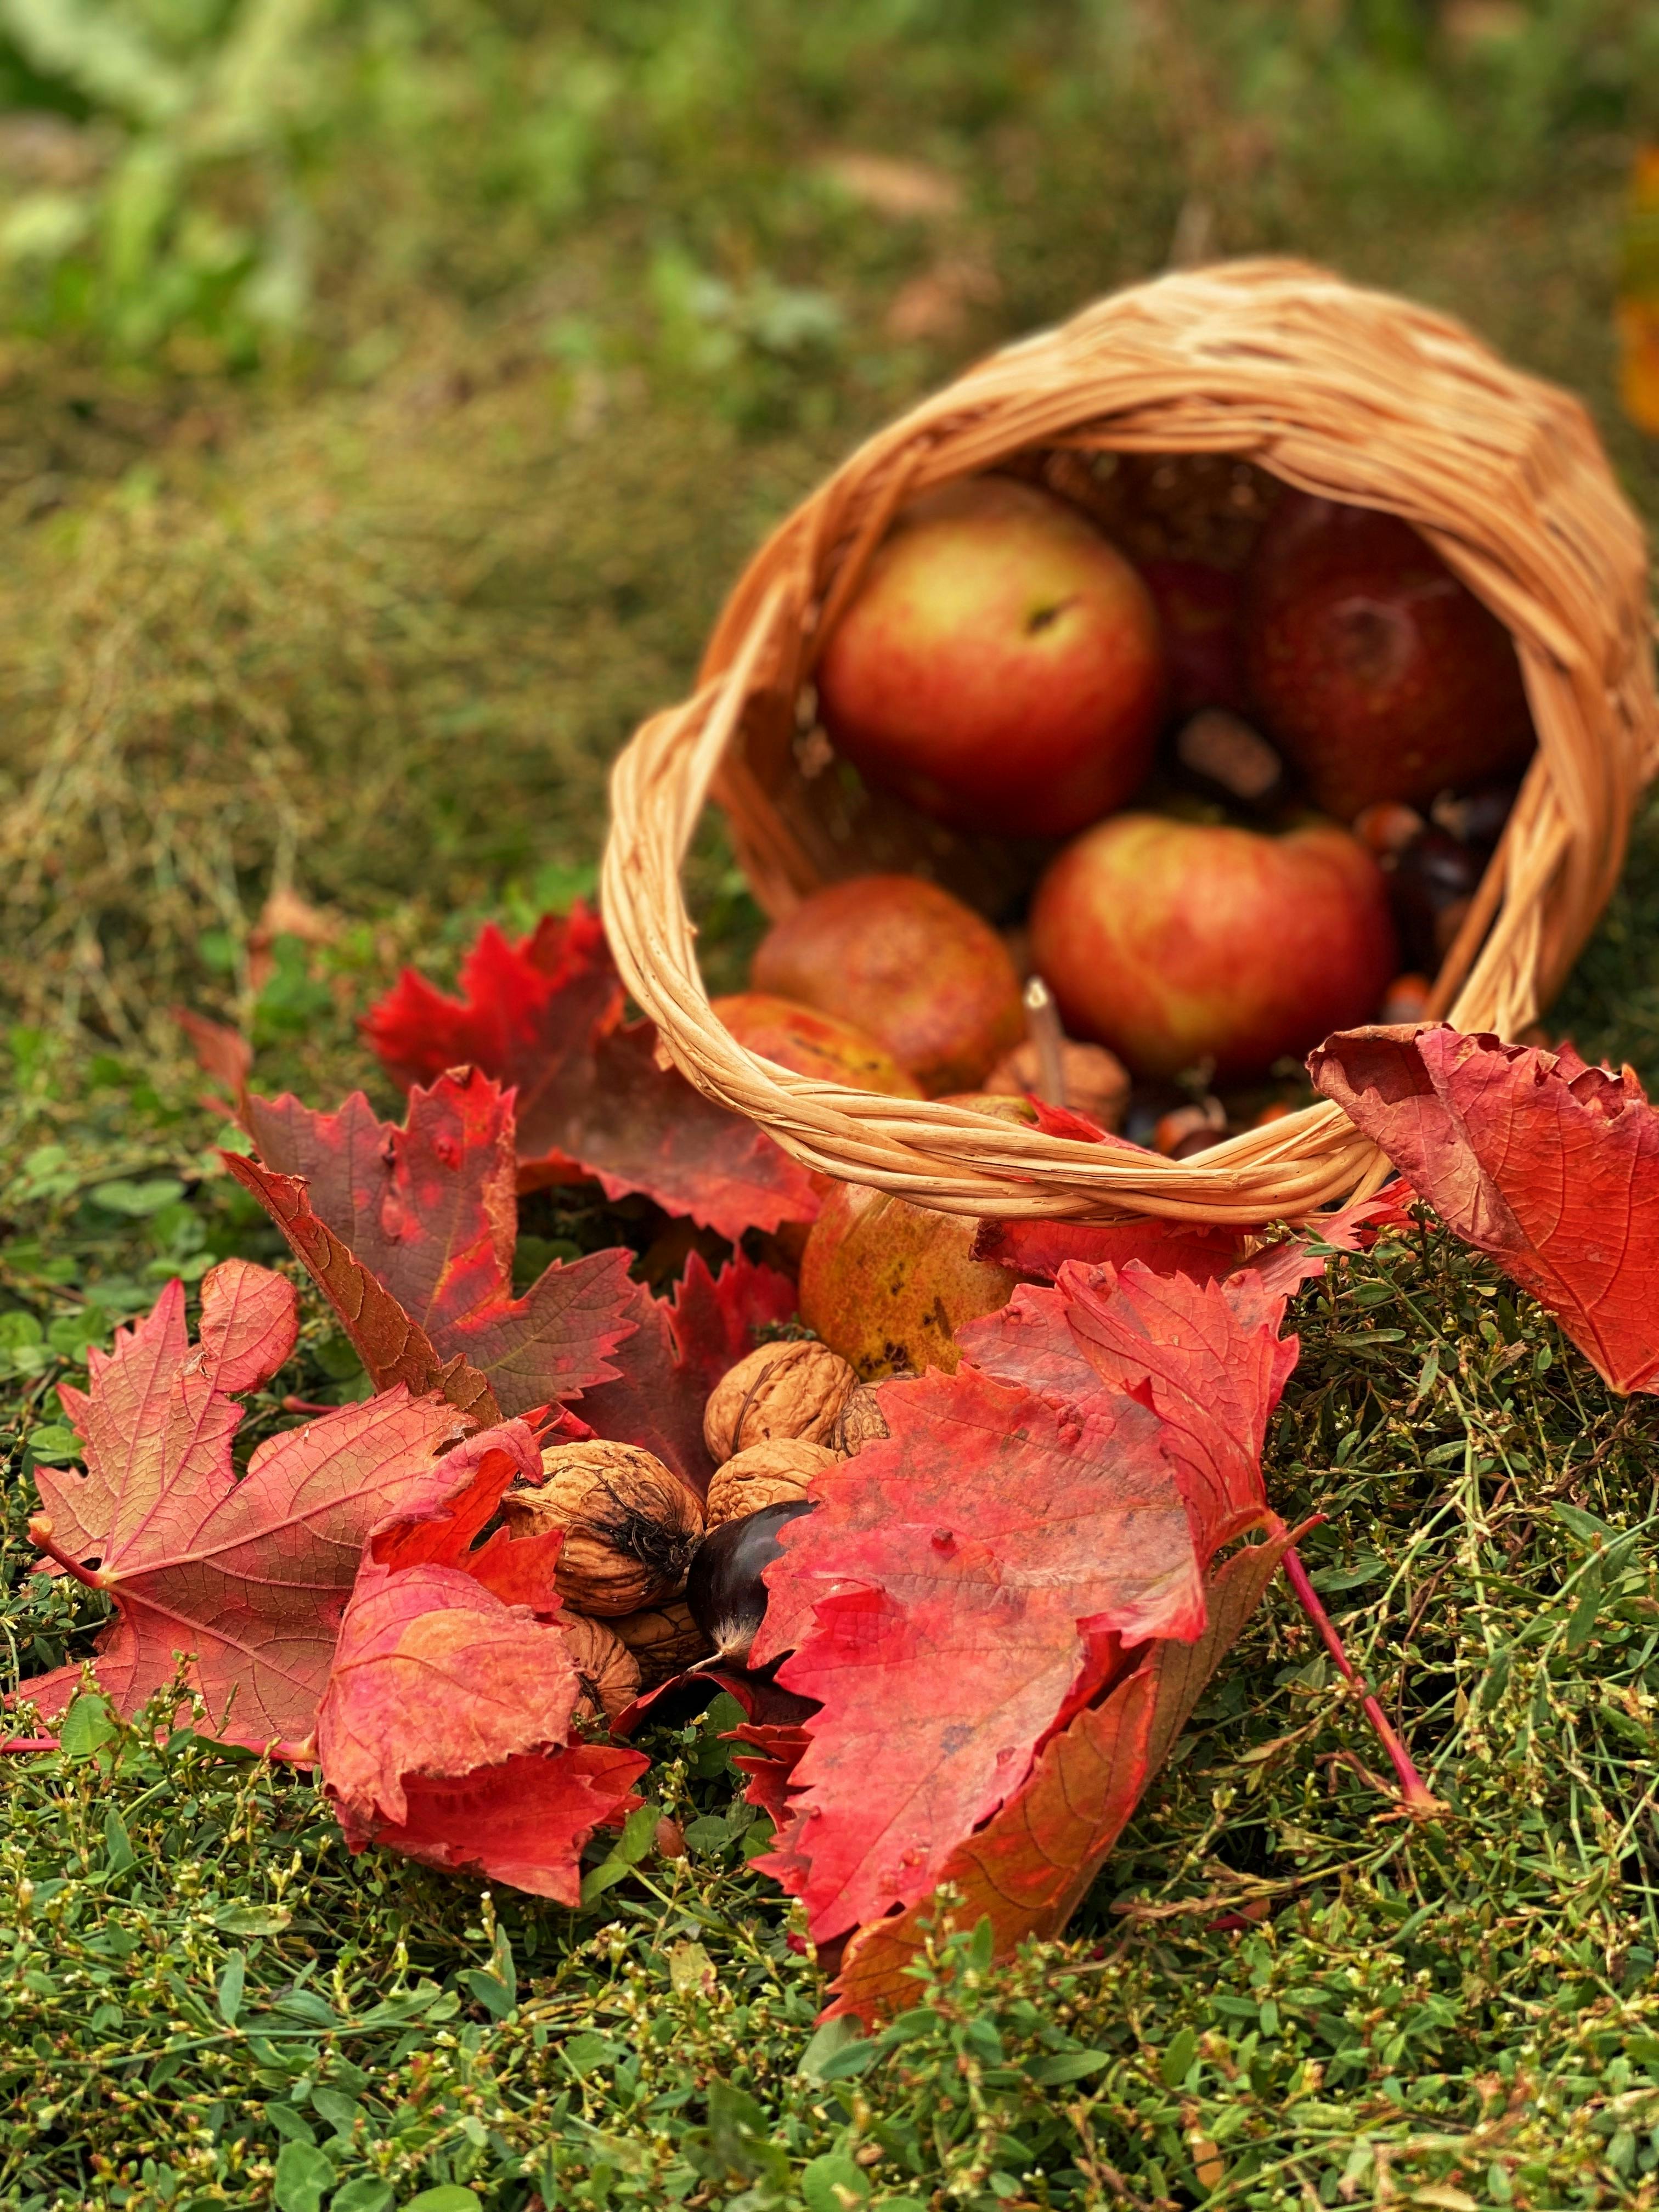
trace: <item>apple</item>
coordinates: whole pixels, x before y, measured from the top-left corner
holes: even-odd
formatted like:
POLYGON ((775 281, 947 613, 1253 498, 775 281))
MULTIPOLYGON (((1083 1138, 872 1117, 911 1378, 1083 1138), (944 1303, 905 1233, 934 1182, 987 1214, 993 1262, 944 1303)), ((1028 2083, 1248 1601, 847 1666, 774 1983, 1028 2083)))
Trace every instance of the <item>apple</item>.
POLYGON ((1065 836, 1125 802, 1148 774, 1164 702, 1164 662, 1154 605, 1135 569, 1081 514, 1047 492, 1013 480, 988 476, 942 487, 902 509, 829 641, 816 672, 821 715, 834 744, 867 778, 953 828, 1014 836, 1065 836))
POLYGON ((1378 512, 1291 492, 1280 501, 1259 538, 1246 577, 1246 653, 1250 689, 1267 731, 1303 778, 1314 805, 1344 821, 1384 799, 1423 804, 1447 787, 1462 788, 1516 769, 1534 738, 1517 658, 1508 632, 1404 520, 1378 512))
POLYGON ((1216 823, 1133 811, 1097 824, 1060 853, 1039 885, 1030 921, 1034 957, 1071 1030, 1109 1046, 1139 1076, 1164 1079, 1205 1062, 1223 1082, 1264 1076, 1282 1054, 1302 1054, 1334 1030, 1368 1023, 1400 963, 1384 878, 1373 856, 1343 828, 1313 817, 1277 835, 1216 823))
MULTIPOLYGON (((1020 1278, 1009 1269, 972 1257, 977 1220, 940 1213, 866 1186, 833 1185, 808 1235, 799 1267, 800 1318, 867 1381, 927 1366, 954 1371, 961 1357, 956 1333, 964 1323, 1006 1305, 1020 1278)), ((969 1093, 946 1102, 1029 1125, 1036 1118, 1025 1100, 969 1093)))
POLYGON ((800 1075, 888 1095, 919 1098, 921 1088, 880 1044, 852 1024, 809 1007, 765 993, 750 992, 719 997, 712 1001, 712 1011, 732 1036, 748 1049, 800 1075))
POLYGON ((975 1085, 1024 1033, 1020 981, 1005 945, 988 922, 939 886, 907 875, 875 875, 847 880, 810 895, 773 927, 755 954, 751 989, 799 1003, 851 1024, 875 1041, 930 1096, 975 1085))
POLYGON ((1245 672, 1242 627, 1242 585, 1237 573, 1198 559, 1158 557, 1141 562, 1140 571, 1158 613, 1168 676, 1168 704, 1172 714, 1183 718, 1206 708, 1218 708, 1248 717, 1251 702, 1245 672))

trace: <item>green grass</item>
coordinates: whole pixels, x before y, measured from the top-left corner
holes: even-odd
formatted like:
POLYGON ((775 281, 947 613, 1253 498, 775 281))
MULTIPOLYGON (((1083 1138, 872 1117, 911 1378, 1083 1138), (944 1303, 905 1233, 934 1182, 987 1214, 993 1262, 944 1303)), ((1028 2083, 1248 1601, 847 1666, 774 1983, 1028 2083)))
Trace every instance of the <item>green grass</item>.
MULTIPOLYGON (((4 215, 30 180, 0 113, 0 1444, 6 1445, 3 1626, 14 1678, 88 1648, 88 1595, 27 1573, 33 1462, 66 1452, 53 1391, 168 1275, 276 1241, 211 1160, 216 1128, 166 1010, 183 1000, 250 1024, 264 1082, 329 1104, 369 1073, 353 1019, 405 957, 447 969, 483 915, 519 922, 592 880, 609 759, 641 714, 684 691, 722 589, 757 536, 859 435, 978 349, 1163 264, 1182 214, 1224 251, 1297 250, 1456 309, 1518 358, 1584 390, 1632 496, 1659 510, 1659 465, 1612 406, 1611 302, 1628 157, 1659 116, 1653 13, 1633 0, 1538 0, 1509 33, 1433 32, 1413 0, 1288 8, 1261 0, 849 1, 618 0, 550 11, 501 0, 238 7, 228 0, 88 0, 53 58, 0 0, 0 101, 59 116, 57 245, 20 253, 4 215), (246 84, 246 131, 210 143, 106 66, 112 24, 165 75, 228 97, 225 54, 257 19, 276 43, 246 84), (850 200, 825 158, 850 147, 921 160, 957 189, 954 212, 887 216, 850 200), (274 885, 321 910, 327 941, 285 938, 258 989, 250 941, 274 885), (932 334, 888 319, 916 278, 933 283, 932 334)), ((652 1798, 687 1826, 688 1858, 616 1863, 581 1916, 346 1851, 308 1781, 197 1741, 118 1729, 87 1704, 60 1754, 3 1760, 11 1963, 0 1986, 0 2203, 331 2209, 549 2206, 929 2207, 1650 2205, 1659 2192, 1653 1412, 1610 1397, 1532 1306, 1432 1236, 1344 1262, 1297 1315, 1304 1349, 1268 1458, 1279 1509, 1325 1512, 1309 1563, 1447 1809, 1421 1828, 1393 1818, 1358 1713, 1277 1590, 1221 1675, 1066 1941, 990 1972, 965 1930, 945 1935, 911 2012, 876 2045, 812 2039, 822 1987, 751 1848, 712 1728, 656 1739, 652 1798)), ((1555 1017, 1583 1046, 1659 1079, 1659 823, 1646 821, 1626 880, 1555 1017)), ((349 1352, 313 1304, 296 1359, 252 1409, 249 1440, 283 1424, 282 1395, 326 1399, 359 1388, 349 1352)), ((714 980, 732 981, 752 912, 712 830, 693 870, 714 980)))

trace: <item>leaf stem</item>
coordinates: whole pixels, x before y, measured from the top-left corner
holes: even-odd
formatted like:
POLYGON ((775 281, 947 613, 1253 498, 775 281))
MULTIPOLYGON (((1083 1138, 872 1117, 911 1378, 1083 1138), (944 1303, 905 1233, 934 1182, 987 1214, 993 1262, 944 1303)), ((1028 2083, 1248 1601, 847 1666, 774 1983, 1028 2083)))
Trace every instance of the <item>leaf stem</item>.
POLYGON ((29 1521, 27 1531, 30 1540, 37 1549, 61 1567, 67 1574, 89 1589, 103 1591, 109 1586, 99 1573, 87 1568, 55 1543, 51 1519, 44 1516, 36 1516, 29 1521))
POLYGON ((1281 1563, 1299 1603, 1318 1632, 1329 1656, 1346 1681, 1361 1692, 1362 1708, 1389 1757, 1400 1784, 1403 1806, 1413 1815, 1422 1817, 1440 1812, 1442 1808, 1424 1783, 1401 1739, 1374 1695, 1365 1688, 1350 1662, 1341 1640, 1311 1583, 1297 1550, 1292 1546, 1285 1551, 1281 1563))

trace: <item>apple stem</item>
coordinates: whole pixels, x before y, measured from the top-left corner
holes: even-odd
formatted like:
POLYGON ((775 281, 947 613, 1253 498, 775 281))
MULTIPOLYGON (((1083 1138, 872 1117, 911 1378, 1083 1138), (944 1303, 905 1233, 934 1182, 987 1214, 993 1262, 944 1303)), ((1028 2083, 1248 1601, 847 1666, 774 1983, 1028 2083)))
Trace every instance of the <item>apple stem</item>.
POLYGON ((1327 1650, 1346 1682, 1362 1692, 1361 1706, 1387 1753, 1400 1784, 1402 1803, 1408 1812, 1419 1816, 1437 1813, 1442 1808, 1419 1776, 1406 1748, 1374 1694, 1364 1688, 1347 1657, 1343 1644, 1311 1583, 1297 1550, 1292 1547, 1283 1554, 1284 1570, 1299 1603, 1320 1635, 1327 1650))
POLYGON ((1064 1109, 1067 1104, 1062 1052, 1063 1035, 1057 1009, 1047 985, 1040 975, 1033 975, 1025 985, 1024 996, 1028 1036, 1037 1054, 1040 1096, 1048 1103, 1064 1109))

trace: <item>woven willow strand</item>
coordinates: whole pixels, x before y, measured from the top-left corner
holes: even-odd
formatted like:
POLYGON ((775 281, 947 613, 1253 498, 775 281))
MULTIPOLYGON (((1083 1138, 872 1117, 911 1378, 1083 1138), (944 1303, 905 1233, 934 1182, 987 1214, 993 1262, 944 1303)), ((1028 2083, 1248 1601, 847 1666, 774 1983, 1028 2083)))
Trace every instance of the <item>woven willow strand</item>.
POLYGON ((1035 450, 1236 454, 1301 489, 1401 514, 1504 622, 1516 642, 1540 747, 1475 903, 1437 980, 1433 1007, 1463 1028, 1515 1035, 1558 990, 1618 878, 1633 803, 1659 757, 1643 537, 1578 401, 1507 366, 1451 319, 1296 263, 1253 260, 1166 277, 1105 299, 1063 325, 1002 350, 868 441, 773 534, 739 581, 717 624, 693 698, 647 720, 616 764, 601 893, 608 930, 628 986, 686 1075, 711 1097, 758 1121, 807 1165, 957 1213, 1096 1219, 1130 1212, 1246 1224, 1299 1215, 1376 1179, 1379 1158, 1334 1107, 1318 1104, 1185 1161, 1065 1139, 937 1103, 888 1098, 797 1076, 740 1047, 710 1012, 680 885, 684 857, 710 795, 724 807, 741 861, 763 907, 781 914, 823 878, 800 829, 794 706, 826 635, 900 505, 925 490, 1035 450))

